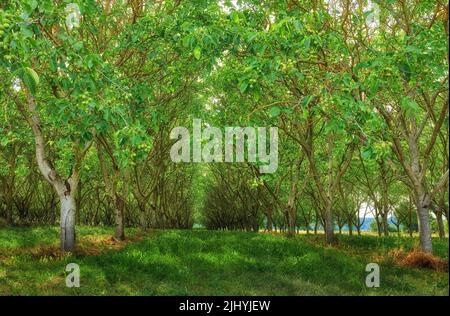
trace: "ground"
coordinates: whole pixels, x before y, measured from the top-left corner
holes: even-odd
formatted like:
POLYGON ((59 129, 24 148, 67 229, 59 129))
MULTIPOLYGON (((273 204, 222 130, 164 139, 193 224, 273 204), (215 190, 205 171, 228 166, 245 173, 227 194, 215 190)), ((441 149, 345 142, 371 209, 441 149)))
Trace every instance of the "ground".
MULTIPOLYGON (((34 228, 0 228, 0 295, 7 295, 449 295, 449 281, 448 272, 402 266, 394 259, 400 250, 406 253, 418 245, 417 238, 358 236, 339 236, 339 245, 332 247, 325 246, 321 235, 302 235, 291 237, 271 233, 225 232, 198 230, 179 230, 140 232, 134 229, 128 230, 128 239, 121 243, 111 238, 112 229, 105 227, 77 227, 78 247, 75 253, 63 255, 58 251, 58 227, 39 227, 34 228), (372 261, 380 264, 380 288, 367 288, 365 284, 365 266, 372 261), (65 284, 65 266, 73 262, 80 265, 80 288, 67 288, 65 284)), ((433 239, 435 255, 448 261, 448 240, 433 239)))

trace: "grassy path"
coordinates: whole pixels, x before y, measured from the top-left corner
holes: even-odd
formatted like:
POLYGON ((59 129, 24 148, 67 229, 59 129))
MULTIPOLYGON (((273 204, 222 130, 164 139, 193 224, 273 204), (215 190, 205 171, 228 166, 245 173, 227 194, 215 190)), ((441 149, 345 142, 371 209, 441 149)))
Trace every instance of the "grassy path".
MULTIPOLYGON (((393 264, 388 252, 398 248, 411 249, 417 240, 406 238, 400 240, 367 236, 358 237, 340 236, 339 246, 335 248, 324 247, 320 237, 303 235, 293 238, 263 233, 194 231, 154 231, 141 236, 136 230, 129 231, 130 241, 116 242, 110 238, 111 228, 78 227, 79 249, 75 254, 62 256, 57 249, 58 229, 53 227, 28 229, 18 228, 13 229, 7 228, 0 229, 0 295, 15 295, 413 295, 448 295, 448 273, 401 267, 393 264), (370 289, 365 286, 365 265, 370 262, 378 262, 381 268, 381 288, 370 289), (81 288, 67 288, 65 284, 65 266, 70 262, 78 263, 81 273, 81 288)), ((448 258, 448 240, 434 240, 436 254, 443 258, 448 258)))

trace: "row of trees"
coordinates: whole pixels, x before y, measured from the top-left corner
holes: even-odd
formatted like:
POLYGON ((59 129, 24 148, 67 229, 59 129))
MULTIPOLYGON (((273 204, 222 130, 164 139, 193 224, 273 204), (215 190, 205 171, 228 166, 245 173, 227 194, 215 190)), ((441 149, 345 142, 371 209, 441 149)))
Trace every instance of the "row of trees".
MULTIPOLYGON (((361 203, 369 204, 375 215, 379 231, 388 234, 390 220, 394 217, 410 228, 418 218, 421 246, 424 251, 432 252, 430 220, 435 217, 442 237, 444 230, 443 217, 448 217, 448 5, 439 1, 309 1, 267 2, 263 6, 247 0, 235 11, 233 20, 238 48, 224 55, 222 63, 214 75, 213 94, 219 98, 212 107, 216 125, 223 126, 237 122, 242 126, 277 126, 282 130, 280 155, 281 163, 276 175, 255 175, 252 179, 263 179, 256 186, 266 188, 272 199, 266 210, 268 229, 272 227, 274 209, 278 208, 286 218, 284 222, 290 233, 295 232, 302 209, 312 210, 323 226, 329 243, 335 243, 334 231, 336 226, 342 227, 344 222, 351 227, 359 225, 361 203)), ((220 202, 216 190, 227 195, 227 184, 214 188, 207 205, 212 207, 220 202)), ((234 182, 235 191, 245 179, 229 177, 224 182, 234 182)), ((260 201, 257 189, 247 199, 260 201)), ((224 210, 229 209, 235 202, 222 201, 224 210)), ((211 211, 212 227, 222 227, 213 220, 218 217, 211 211)), ((230 198, 236 202, 240 196, 235 194, 230 198)))
MULTIPOLYGON (((98 157, 105 154, 93 149, 84 162, 84 167, 81 172, 82 176, 74 201, 77 211, 75 215, 76 224, 89 225, 106 225, 117 226, 116 238, 124 238, 123 226, 138 226, 144 228, 191 228, 193 223, 193 200, 190 195, 190 186, 195 171, 183 167, 164 163, 159 164, 149 155, 145 163, 129 167, 128 173, 122 182, 117 182, 119 187, 118 192, 112 194, 106 191, 112 189, 108 187, 102 167, 109 173, 114 171, 114 167, 110 165, 102 166, 98 157), (150 167, 157 164, 158 168, 150 167), (145 174, 152 175, 144 178, 145 174), (123 201, 119 200, 123 195, 123 201)), ((0 177, 0 216, 7 225, 28 225, 45 224, 54 225, 59 222, 58 211, 60 201, 58 195, 47 182, 43 181, 42 176, 34 166, 35 160, 33 153, 22 151, 9 165, 5 164, 0 177)), ((5 146, 2 151, 2 159, 8 154, 15 153, 5 146)), ((22 143, 19 139, 13 143, 12 148, 22 143)))
POLYGON ((26 0, 12 0, 2 5, 0 42, 0 110, 2 115, 0 141, 2 212, 9 222, 24 218, 34 221, 55 220, 53 210, 60 205, 61 249, 72 250, 75 243, 75 223, 114 224, 116 237, 123 240, 125 224, 159 227, 192 227, 195 211, 201 211, 201 218, 207 227, 257 230, 264 223, 268 230, 277 225, 294 234, 300 223, 324 228, 328 243, 335 243, 335 226, 361 227, 360 208, 365 202, 375 214, 380 232, 388 233, 390 215, 412 227, 413 217, 418 219, 422 250, 432 252, 430 214, 434 213, 441 229, 448 211, 448 5, 442 1, 291 0, 287 1, 179 1, 97 1, 81 0, 76 3, 26 0), (206 171, 198 165, 176 164, 170 161, 170 130, 176 126, 190 126, 194 117, 215 126, 277 126, 280 132, 279 167, 275 174, 259 174, 257 164, 221 165, 213 164, 206 171))
MULTIPOLYGON (((294 201, 289 200, 292 183, 288 176, 283 177, 274 184, 256 175, 256 169, 243 166, 213 166, 209 175, 213 180, 206 189, 206 198, 200 220, 208 229, 260 231, 280 231, 294 234, 303 231, 307 233, 322 231, 325 225, 324 213, 320 211, 320 202, 316 194, 314 183, 306 181, 294 201)), ((418 221, 412 195, 400 181, 390 185, 389 191, 397 198, 388 197, 387 207, 380 207, 377 200, 373 200, 364 183, 359 181, 357 174, 350 170, 339 185, 339 192, 333 211, 333 220, 334 230, 343 231, 351 235, 356 234, 361 235, 363 231, 374 231, 380 236, 388 236, 392 233, 399 235, 403 233, 412 237, 414 233, 418 233, 418 221)), ((430 215, 431 229, 432 233, 438 234, 440 238, 445 238, 448 232, 448 212, 445 205, 441 206, 433 204, 430 215)), ((381 183, 374 183, 375 189, 375 196, 381 196, 381 183)))
POLYGON ((198 78, 211 61, 202 59, 190 49, 196 39, 187 25, 191 23, 200 23, 207 2, 200 5, 141 1, 79 1, 76 5, 51 1, 8 1, 2 8, 1 81, 1 111, 4 118, 1 123, 2 195, 2 209, 9 223, 13 223, 16 217, 32 219, 35 212, 42 222, 45 214, 60 204, 61 246, 63 250, 72 250, 75 244, 75 216, 83 217, 80 222, 91 223, 114 223, 116 239, 124 239, 125 206, 138 216, 128 216, 128 222, 140 222, 142 226, 165 227, 192 227, 192 201, 190 192, 193 170, 188 167, 171 164, 168 159, 171 142, 169 135, 171 128, 180 124, 189 112, 187 105, 195 106, 195 92, 199 85, 198 78), (43 184, 34 176, 37 168, 48 184, 43 184), (21 196, 26 190, 25 209, 20 204, 21 196))

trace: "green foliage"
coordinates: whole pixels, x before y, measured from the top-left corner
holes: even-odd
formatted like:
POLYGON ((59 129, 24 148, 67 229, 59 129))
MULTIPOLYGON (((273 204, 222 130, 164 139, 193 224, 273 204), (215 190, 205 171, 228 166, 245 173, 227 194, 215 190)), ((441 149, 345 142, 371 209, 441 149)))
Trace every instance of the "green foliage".
MULTIPOLYGON (((324 1, 219 1, 207 0, 163 1, 78 1, 80 23, 70 23, 65 1, 10 0, 0 8, 0 216, 9 225, 58 224, 58 193, 44 180, 36 163, 35 140, 43 145, 48 164, 66 188, 72 175, 81 179, 73 192, 78 224, 116 226, 121 213, 126 227, 159 228, 189 228, 201 224, 210 229, 246 230, 302 228, 322 230, 328 219, 334 227, 360 227, 363 208, 379 217, 388 214, 394 224, 411 234, 417 230, 417 214, 422 192, 431 197, 429 209, 441 212, 448 222, 448 183, 433 190, 448 170, 448 10, 441 2, 426 0, 407 6, 397 1, 332 1, 324 1), (212 126, 276 126, 279 130, 279 167, 274 174, 261 174, 256 170, 262 162, 210 166, 175 164, 170 159, 170 131, 177 126, 189 126, 195 117, 212 126)), ((364 258, 344 255, 339 249, 325 249, 300 238, 287 239, 255 234, 171 231, 157 234, 120 252, 82 259, 93 282, 95 294, 109 293, 108 285, 118 285, 118 292, 145 294, 242 294, 296 294, 307 288, 307 294, 376 294, 360 287, 364 258), (136 289, 120 282, 135 270, 136 289), (202 285, 199 274, 212 273, 212 278, 202 285), (242 274, 249 278, 239 284, 230 277, 242 274), (227 277, 220 287, 214 284, 222 272, 227 277), (171 275, 168 283, 158 282, 165 275, 171 275)), ((380 294, 411 294, 417 285, 424 294, 442 293, 443 277, 394 268, 387 277, 390 287, 380 294), (425 284, 431 280, 436 289, 425 284)), ((58 232, 53 228, 31 228, 27 230, 9 229, 0 232, 4 250, 53 244, 58 232)), ((379 252, 403 245, 409 249, 412 239, 344 239, 345 243, 363 253, 363 247, 379 252)), ((29 278, 42 267, 46 271, 35 283, 46 280, 58 270, 60 262, 39 262, 27 256, 19 256, 15 277, 21 268, 29 278)), ((10 289, 11 279, 1 282, 6 267, 0 266, 0 289, 10 289)), ((437 242, 435 251, 443 257, 442 242, 437 242)), ((433 232, 438 228, 434 217, 430 217, 433 232)), ((61 288, 48 290, 66 294, 61 288)), ((35 285, 29 292, 40 291, 35 285)))

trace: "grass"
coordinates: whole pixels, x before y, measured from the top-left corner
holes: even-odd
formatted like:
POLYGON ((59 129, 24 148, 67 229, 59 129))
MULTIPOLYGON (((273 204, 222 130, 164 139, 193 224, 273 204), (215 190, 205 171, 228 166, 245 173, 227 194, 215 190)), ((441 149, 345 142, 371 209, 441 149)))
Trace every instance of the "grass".
MULTIPOLYGON (((391 260, 388 252, 400 248, 408 251, 416 246, 417 239, 389 237, 378 238, 371 236, 339 236, 339 245, 333 248, 324 246, 323 236, 305 235, 290 238, 275 234, 238 232, 217 232, 201 230, 187 230, 153 231, 142 235, 136 230, 129 231, 130 241, 116 242, 109 237, 113 229, 96 227, 79 227, 77 231, 79 243, 78 250, 73 254, 61 255, 58 250, 58 229, 54 227, 38 227, 34 228, 0 228, 0 294, 5 295, 448 295, 448 273, 421 269, 400 267, 391 260), (380 263, 381 277, 381 288, 366 288, 365 283, 365 265, 371 262, 380 263), (73 261, 80 266, 81 275, 80 288, 66 288, 65 283, 65 266, 73 261)), ((448 240, 433 239, 437 256, 448 259, 448 240)))

